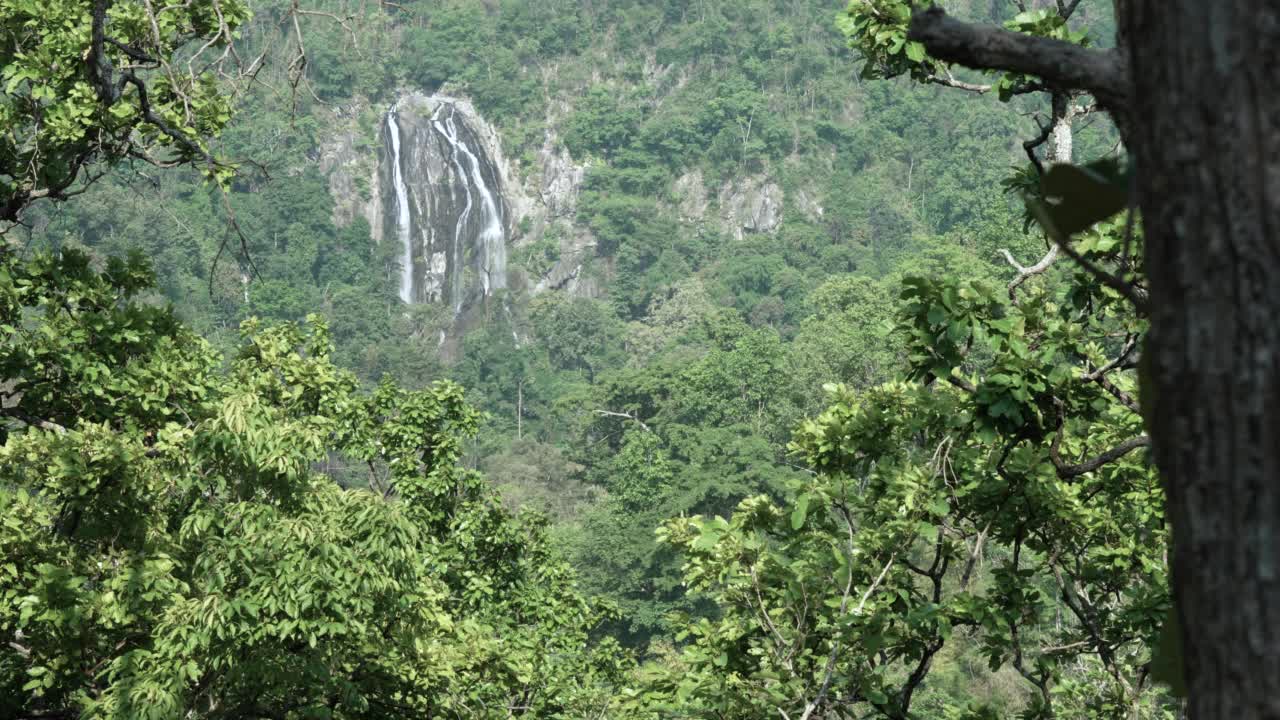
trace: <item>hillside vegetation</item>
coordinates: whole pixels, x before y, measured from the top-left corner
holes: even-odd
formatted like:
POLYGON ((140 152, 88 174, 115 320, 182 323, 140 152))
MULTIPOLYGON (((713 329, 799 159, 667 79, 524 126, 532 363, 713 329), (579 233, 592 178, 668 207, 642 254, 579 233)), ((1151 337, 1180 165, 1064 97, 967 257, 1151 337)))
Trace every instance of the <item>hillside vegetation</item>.
MULTIPOLYGON (((1050 247, 1023 200, 1038 181, 1023 146, 1055 112, 1049 92, 974 95, 925 81, 914 52, 866 25, 897 22, 901 2, 854 2, 848 14, 824 0, 418 0, 378 3, 321 1, 294 16, 286 3, 257 2, 239 37, 240 55, 268 60, 211 150, 239 164, 222 191, 199 170, 121 162, 80 197, 32 207, 0 270, 6 394, 16 404, 0 455, 5 520, 2 630, 24 649, 0 656, 0 698, 39 712, 1 717, 771 717, 1173 717, 1177 706, 1147 678, 1150 650, 1169 606, 1161 487, 1140 451, 1086 470, 1089 457, 1140 432, 1129 353, 1145 327, 1112 291, 1064 260, 1012 290, 1013 257, 1029 266, 1050 247), (325 153, 336 132, 356 132, 355 156, 377 167, 382 113, 406 91, 464 96, 497 130, 528 194, 537 194, 547 147, 586 170, 569 214, 515 231, 507 253, 523 278, 457 328, 437 305, 404 306, 397 293, 399 247, 336 209, 325 153), (574 289, 534 289, 571 241, 588 249, 574 289), (777 217, 743 223, 742 209, 763 198, 777 217)), ((1114 34, 1107 3, 1084 1, 1068 24, 1003 2, 949 2, 951 12, 1043 35, 1084 28, 1101 42, 1114 34)), ((1075 159, 1118 158, 1117 133, 1100 112, 1073 120, 1075 159)), ((1123 218, 1088 228, 1080 250, 1099 262, 1131 262, 1123 218)))

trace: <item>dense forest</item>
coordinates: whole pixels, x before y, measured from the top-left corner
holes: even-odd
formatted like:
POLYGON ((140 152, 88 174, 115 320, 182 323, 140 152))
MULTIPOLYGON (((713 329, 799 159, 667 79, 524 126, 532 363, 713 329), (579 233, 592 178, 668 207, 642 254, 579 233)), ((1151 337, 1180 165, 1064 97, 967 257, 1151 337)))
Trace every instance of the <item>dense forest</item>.
POLYGON ((162 7, 133 0, 57 0, 0 6, 5 92, 0 118, 5 233, 0 254, 0 718, 74 718, 1128 718, 1187 718, 1187 685, 1200 692, 1171 590, 1171 515, 1153 457, 1161 454, 1147 340, 1158 283, 1148 281, 1130 122, 1112 86, 1055 70, 1113 57, 1124 18, 1109 1, 954 0, 942 15, 899 0, 504 0, 214 0, 162 7), (995 59, 947 44, 956 17, 1071 62, 995 59))

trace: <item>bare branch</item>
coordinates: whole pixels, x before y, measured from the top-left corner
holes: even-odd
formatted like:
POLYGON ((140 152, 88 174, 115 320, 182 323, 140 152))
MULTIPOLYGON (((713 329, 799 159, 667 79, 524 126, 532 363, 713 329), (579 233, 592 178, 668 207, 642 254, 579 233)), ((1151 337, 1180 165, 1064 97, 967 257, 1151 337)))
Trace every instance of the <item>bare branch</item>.
POLYGON ((924 44, 929 54, 935 58, 977 69, 1007 71, 1041 77, 1049 87, 1061 90, 1083 90, 1092 93, 1110 108, 1124 108, 1129 94, 1127 73, 1119 55, 1113 51, 1091 50, 1066 41, 1032 36, 992 26, 966 23, 949 17, 941 7, 932 6, 914 11, 907 38, 924 44))
POLYGON ((975 566, 979 558, 981 557, 984 544, 995 518, 992 518, 979 533, 975 541, 974 546, 967 560, 960 579, 960 587, 962 590, 967 589, 975 566))
POLYGON ((984 95, 992 89, 992 85, 982 85, 965 82, 956 79, 948 69, 945 76, 931 75, 927 78, 927 82, 984 95))
POLYGON ((1008 285, 1008 292, 1011 300, 1016 300, 1016 291, 1018 287, 1031 277, 1045 272, 1057 258, 1059 251, 1058 247, 1055 243, 1038 262, 1033 265, 1025 267, 1019 264, 1008 249, 998 250, 1012 267, 1019 273, 1008 285))
POLYGON ((651 428, 647 425, 635 415, 622 412, 618 412, 603 410, 597 410, 596 413, 602 416, 617 417, 631 420, 635 422, 643 429, 648 432, 652 432, 651 428))

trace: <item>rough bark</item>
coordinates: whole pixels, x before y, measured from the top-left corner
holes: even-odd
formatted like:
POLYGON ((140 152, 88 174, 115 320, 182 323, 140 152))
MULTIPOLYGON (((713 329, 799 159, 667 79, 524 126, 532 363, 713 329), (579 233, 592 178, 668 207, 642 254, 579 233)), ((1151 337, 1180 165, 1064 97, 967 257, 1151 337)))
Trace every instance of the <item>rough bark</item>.
POLYGON ((1151 431, 1155 456, 1166 484, 1174 533, 1174 582, 1182 629, 1192 719, 1280 718, 1280 93, 1280 4, 1270 0, 1128 0, 1119 19, 1130 42, 1131 90, 1129 147, 1136 160, 1145 229, 1151 313, 1143 403, 1151 431))

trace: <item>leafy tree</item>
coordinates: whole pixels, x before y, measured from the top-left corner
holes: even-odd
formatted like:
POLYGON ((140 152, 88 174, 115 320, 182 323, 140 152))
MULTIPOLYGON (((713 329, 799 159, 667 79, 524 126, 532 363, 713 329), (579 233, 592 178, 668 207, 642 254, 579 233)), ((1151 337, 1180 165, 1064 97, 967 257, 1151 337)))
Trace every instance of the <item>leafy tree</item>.
POLYGON ((532 308, 532 320, 552 363, 562 369, 585 371, 589 377, 593 377, 606 357, 621 329, 619 324, 606 304, 586 298, 565 298, 547 297, 532 308))
POLYGON ((6 519, 0 532, 0 630, 8 640, 0 655, 0 704, 25 716, 56 717, 507 717, 514 709, 540 717, 577 717, 601 713, 627 665, 612 642, 589 640, 602 612, 575 590, 572 573, 549 549, 542 522, 504 512, 479 475, 458 465, 479 417, 447 381, 413 393, 386 382, 363 394, 351 374, 333 367, 327 329, 321 321, 267 328, 246 321, 241 346, 225 375, 213 350, 174 319, 172 310, 135 301, 153 278, 141 259, 114 260, 99 274, 83 253, 68 251, 24 262, 9 253, 0 258, 0 370, 5 378, 0 431, 0 503, 6 519), (350 467, 367 473, 367 487, 343 491, 334 480, 350 467))
POLYGON ((900 344, 892 334, 896 305, 885 283, 858 276, 834 276, 811 293, 807 303, 814 309, 803 321, 794 343, 789 349, 793 365, 803 369, 808 387, 820 387, 826 382, 838 381, 854 387, 875 386, 888 379, 899 364, 894 349, 900 344))
MULTIPOLYGON (((1252 563, 1246 558, 1269 557, 1280 544, 1275 523, 1250 510, 1275 484, 1278 426, 1274 414, 1258 403, 1276 387, 1277 367, 1269 358, 1276 339, 1272 317, 1277 303, 1267 278, 1274 275, 1276 199, 1265 191, 1275 134, 1276 100, 1259 89, 1266 76, 1255 63, 1276 42, 1275 10, 1262 3, 1213 4, 1128 0, 1116 3, 1116 50, 1088 50, 1049 35, 1032 39, 958 21, 935 8, 914 13, 908 36, 941 60, 1037 78, 1049 86, 1091 93, 1114 118, 1135 157, 1134 195, 1142 211, 1150 255, 1144 269, 1150 290, 1130 274, 1084 264, 1152 320, 1144 350, 1143 399, 1156 459, 1166 480, 1173 536, 1178 622, 1170 630, 1187 652, 1169 663, 1184 666, 1193 717, 1212 718, 1266 714, 1278 691, 1274 675, 1251 670, 1275 664, 1276 647, 1249 641, 1260 627, 1275 626, 1266 609, 1276 604, 1269 563, 1252 563), (1217 61, 1189 68, 1185 57, 1214 57, 1217 61), (993 46, 1010 42, 1008 53, 992 52, 993 46), (1212 104, 1212 114, 1193 113, 1212 104)), ((1062 187, 1058 206, 1039 212, 1059 248, 1071 255, 1075 219, 1104 217, 1128 203, 1127 183, 1090 182, 1062 187)))
POLYGON ((166 9, 160 19, 151 4, 109 0, 70 0, 51 4, 9 3, 0 10, 0 35, 6 48, 1 59, 6 101, 0 116, 6 134, 0 144, 0 220, 13 223, 32 201, 42 198, 62 199, 75 192, 76 181, 97 177, 94 164, 135 158, 148 162, 199 162, 210 177, 225 178, 230 169, 214 161, 207 142, 228 123, 232 110, 228 99, 220 91, 206 63, 217 61, 249 14, 248 5, 238 0, 166 9))
MULTIPOLYGON (((715 617, 692 621, 674 673, 654 667, 643 700, 689 713, 749 717, 780 711, 789 717, 974 717, 1017 709, 1023 717, 1172 717, 1173 704, 1150 684, 1147 663, 1169 603, 1163 497, 1156 475, 1137 449, 1148 444, 1133 396, 1135 375, 1120 370, 1130 359, 1144 326, 1123 311, 1126 300, 1100 288, 1083 272, 1062 288, 1023 288, 1015 300, 983 282, 908 280, 903 319, 914 380, 861 391, 835 386, 832 407, 800 429, 794 447, 816 473, 793 486, 785 504, 767 496, 748 497, 726 518, 697 516, 668 522, 662 535, 685 554, 684 580, 721 610, 715 617), (987 707, 929 692, 933 660, 949 642, 984 657, 991 670, 1011 666, 1025 681, 1025 693, 1016 708, 987 707)), ((1123 227, 1109 226, 1091 236, 1089 253, 1102 253, 1122 237, 1123 227)))

